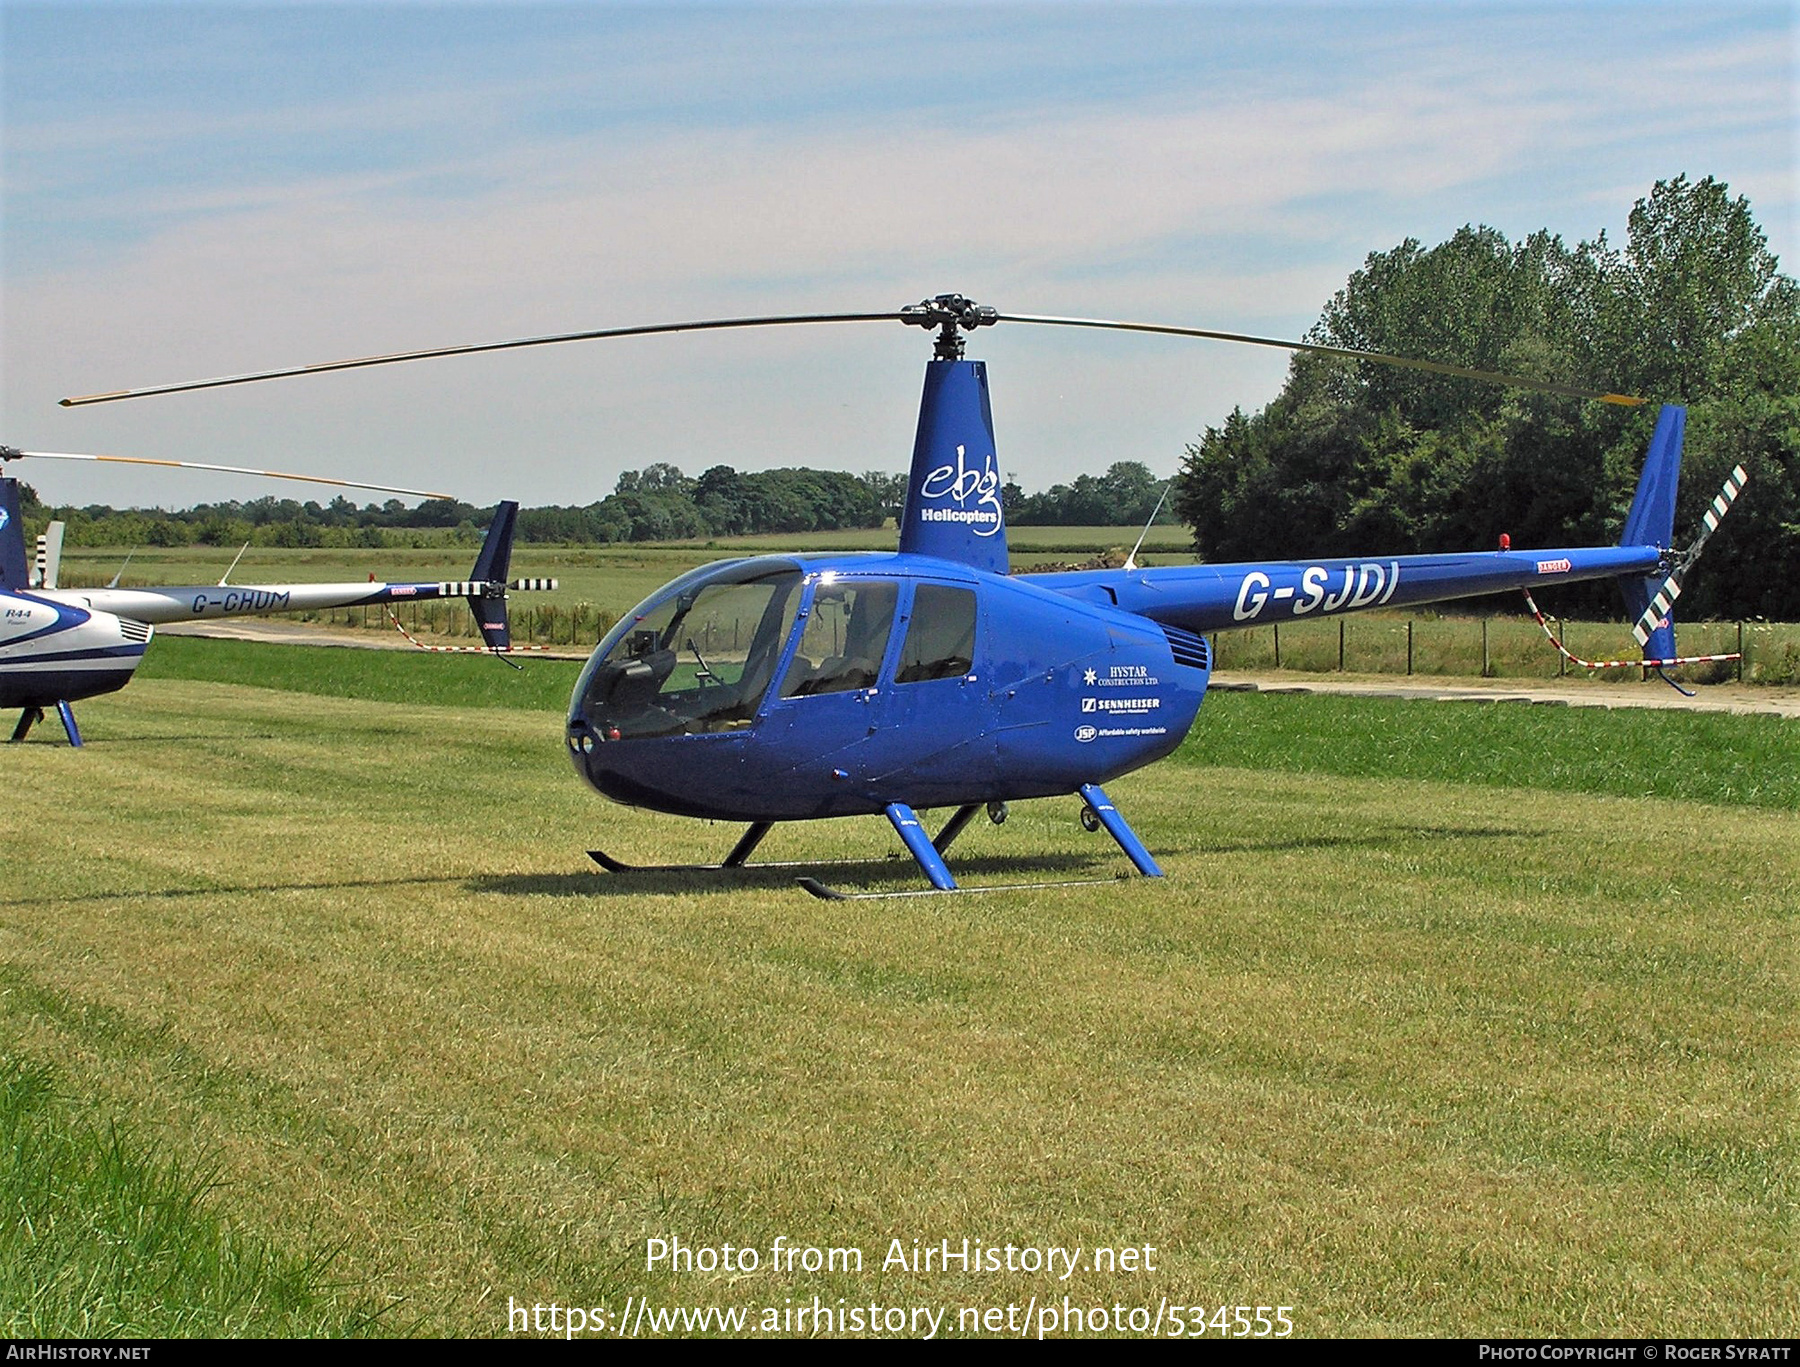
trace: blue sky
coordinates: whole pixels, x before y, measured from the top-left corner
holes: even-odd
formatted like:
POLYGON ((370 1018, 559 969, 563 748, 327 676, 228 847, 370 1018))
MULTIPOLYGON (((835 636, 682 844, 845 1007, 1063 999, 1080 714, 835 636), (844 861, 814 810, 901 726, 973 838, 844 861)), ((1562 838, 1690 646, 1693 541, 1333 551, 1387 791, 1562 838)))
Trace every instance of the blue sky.
MULTIPOLYGON (((590 502, 643 464, 904 468, 925 348, 922 334, 892 325, 589 344, 63 411, 61 395, 398 349, 651 321, 775 311, 886 309, 952 289, 1016 312, 1098 314, 1298 337, 1368 252, 1486 222, 1516 238, 1544 226, 1572 241, 1622 233, 1631 204, 1660 177, 1716 175, 1747 197, 1791 274, 1795 247, 1796 21, 1789 5, 1491 4, 649 6, 8 4, 0 11, 4 153, 0 440, 16 446, 261 465, 443 488, 473 501, 590 502)), ((985 334, 1003 466, 1029 489, 1132 458, 1168 473, 1201 428, 1272 398, 1286 369, 1281 356, 1210 344, 1004 328, 985 334)), ((39 465, 21 473, 55 501, 184 504, 272 491, 242 480, 39 465)))

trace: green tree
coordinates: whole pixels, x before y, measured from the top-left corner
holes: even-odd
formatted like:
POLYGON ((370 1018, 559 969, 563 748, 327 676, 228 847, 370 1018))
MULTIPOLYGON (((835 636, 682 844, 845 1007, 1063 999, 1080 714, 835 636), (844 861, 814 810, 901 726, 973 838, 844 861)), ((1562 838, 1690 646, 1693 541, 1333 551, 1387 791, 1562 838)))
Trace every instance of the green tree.
MULTIPOLYGON (((1746 201, 1712 178, 1658 183, 1632 210, 1623 251, 1601 236, 1572 250, 1545 231, 1513 246, 1495 229, 1468 227, 1431 249, 1413 240, 1371 255, 1327 305, 1309 340, 1557 381, 1688 405, 1690 422, 1676 540, 1688 537, 1726 472, 1742 462, 1752 485, 1690 584, 1683 612, 1800 616, 1800 500, 1796 496, 1800 387, 1800 290, 1779 268, 1746 201)), ((1218 560, 1418 553, 1482 547, 1503 530, 1520 546, 1607 543, 1621 529, 1656 413, 1655 403, 1634 409, 1372 364, 1300 354, 1280 395, 1258 414, 1235 413, 1188 448, 1175 500, 1203 556, 1218 560)), ((1589 607, 1611 603, 1597 590, 1587 591, 1589 607)))

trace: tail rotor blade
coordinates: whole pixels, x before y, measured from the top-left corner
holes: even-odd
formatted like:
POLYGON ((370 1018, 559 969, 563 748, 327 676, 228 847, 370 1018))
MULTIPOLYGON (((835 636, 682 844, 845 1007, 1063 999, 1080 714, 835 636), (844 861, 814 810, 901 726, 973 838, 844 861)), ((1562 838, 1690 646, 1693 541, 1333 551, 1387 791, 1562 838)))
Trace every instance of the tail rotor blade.
POLYGON ((1697 538, 1683 554, 1683 563, 1690 563, 1697 558, 1706 542, 1717 529, 1724 516, 1731 510, 1747 482, 1749 476, 1742 465, 1736 465, 1725 481, 1719 494, 1715 496, 1703 517, 1703 528, 1697 538))
POLYGON ((1748 480, 1748 475, 1742 465, 1737 464, 1703 516, 1703 528, 1697 537, 1681 555, 1676 566, 1666 578, 1632 628, 1632 634, 1641 647, 1646 645, 1652 633, 1662 625, 1682 591, 1684 576, 1698 558, 1702 549, 1736 501, 1748 480))

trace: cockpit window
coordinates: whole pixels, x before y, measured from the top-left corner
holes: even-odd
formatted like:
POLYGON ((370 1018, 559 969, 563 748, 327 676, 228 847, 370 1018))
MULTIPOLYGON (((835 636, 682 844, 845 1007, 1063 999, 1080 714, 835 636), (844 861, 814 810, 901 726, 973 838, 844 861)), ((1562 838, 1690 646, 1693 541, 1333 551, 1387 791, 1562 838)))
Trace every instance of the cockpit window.
POLYGON ((771 568, 766 564, 722 573, 707 583, 689 585, 640 611, 604 655, 590 662, 578 698, 580 715, 606 739, 739 730, 749 726, 768 689, 798 608, 802 576, 795 567, 771 568))
POLYGON ((898 598, 898 584, 892 581, 852 580, 817 584, 803 631, 782 684, 780 696, 784 698, 872 688, 876 683, 891 634, 898 598))
POLYGON ((902 684, 965 676, 973 667, 976 614, 974 591, 966 588, 921 582, 915 590, 910 621, 895 675, 895 683, 902 684))

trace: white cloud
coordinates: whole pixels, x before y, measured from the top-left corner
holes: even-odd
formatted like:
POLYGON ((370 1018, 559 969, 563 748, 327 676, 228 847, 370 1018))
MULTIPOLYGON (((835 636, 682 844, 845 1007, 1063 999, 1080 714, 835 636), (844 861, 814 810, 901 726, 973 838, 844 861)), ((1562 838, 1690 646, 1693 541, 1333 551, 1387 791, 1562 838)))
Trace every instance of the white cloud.
MULTIPOLYGON (((996 119, 962 124, 931 105, 821 117, 623 124, 577 134, 522 136, 504 114, 504 81, 468 92, 398 91, 278 114, 249 110, 145 129, 146 140, 238 138, 275 116, 328 137, 359 128, 430 130, 458 106, 480 127, 404 167, 266 173, 241 187, 196 174, 90 196, 83 211, 133 223, 132 237, 75 244, 54 270, 9 253, 5 327, 7 440, 19 445, 286 465, 333 474, 377 466, 395 481, 449 486, 469 498, 585 501, 609 491, 619 469, 668 458, 694 471, 713 463, 900 467, 908 448, 923 336, 840 331, 629 342, 452 361, 71 412, 52 407, 60 395, 388 350, 671 318, 895 306, 946 288, 1015 310, 1138 317, 1296 336, 1367 251, 1484 219, 1520 232, 1544 224, 1540 198, 1566 216, 1549 227, 1579 237, 1614 219, 1661 174, 1714 171, 1778 197, 1771 235, 1791 234, 1792 166, 1762 155, 1739 171, 1689 160, 1767 119, 1770 101, 1791 94, 1791 68, 1743 40, 1519 57, 1520 35, 1502 24, 1504 41, 1482 51, 1452 30, 1395 41, 1405 61, 1331 74, 1329 96, 1283 66, 1216 87, 1096 100, 1017 99, 996 119)), ((1074 476, 1113 449, 1167 470, 1199 427, 1272 396, 1286 363, 1206 346, 1017 335, 980 340, 993 359, 1003 462, 1031 487, 1074 476)), ((35 148, 96 146, 97 130, 74 118, 22 134, 35 148)), ((75 497, 185 501, 202 496, 112 478, 75 497)))

